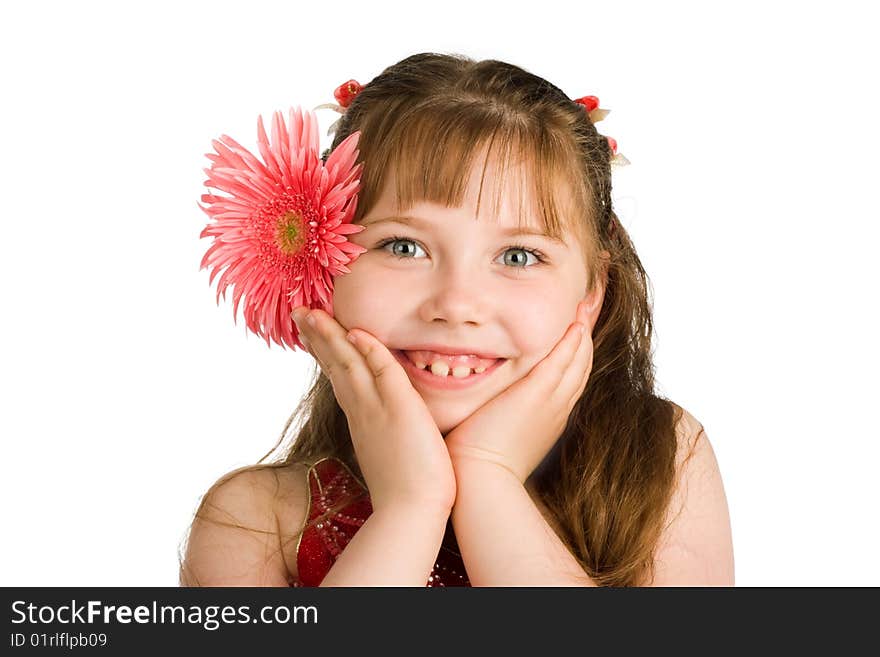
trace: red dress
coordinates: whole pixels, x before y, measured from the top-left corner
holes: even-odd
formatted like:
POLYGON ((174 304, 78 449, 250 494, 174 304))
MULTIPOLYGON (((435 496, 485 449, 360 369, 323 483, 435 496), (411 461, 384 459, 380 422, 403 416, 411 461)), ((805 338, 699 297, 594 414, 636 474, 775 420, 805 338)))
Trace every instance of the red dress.
MULTIPOLYGON (((299 581, 291 581, 290 586, 309 587, 318 587, 339 555, 373 511, 366 486, 338 459, 330 457, 321 460, 311 467, 307 473, 310 495, 310 503, 306 528, 299 538, 296 555, 299 581), (354 500, 337 512, 329 513, 328 509, 352 493, 359 494, 354 500)), ((426 587, 470 586, 450 522, 426 587)))

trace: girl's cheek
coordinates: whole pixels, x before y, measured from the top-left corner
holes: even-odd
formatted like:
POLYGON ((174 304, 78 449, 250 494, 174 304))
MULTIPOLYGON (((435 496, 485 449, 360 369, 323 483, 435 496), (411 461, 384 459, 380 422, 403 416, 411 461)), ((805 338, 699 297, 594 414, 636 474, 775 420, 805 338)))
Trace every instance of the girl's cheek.
POLYGON ((546 344, 553 340, 554 335, 564 329, 557 330, 559 321, 556 317, 557 313, 554 308, 548 307, 546 303, 537 301, 531 304, 525 303, 517 306, 515 326, 511 326, 511 331, 514 332, 518 343, 525 352, 531 353, 542 350, 546 344))
MULTIPOLYGON (((373 259, 361 262, 359 258, 352 267, 351 273, 335 277, 333 297, 337 322, 347 327, 357 326, 378 336, 391 334, 397 319, 405 309, 413 309, 425 301, 422 293, 411 285, 401 285, 401 274, 373 259)), ((484 302, 494 304, 486 312, 500 314, 488 321, 499 323, 506 334, 505 347, 523 361, 537 361, 550 352, 569 323, 558 310, 566 305, 558 290, 541 285, 501 285, 491 290, 484 302)))
POLYGON ((337 277, 334 282, 333 299, 335 318, 341 325, 347 328, 357 327, 369 332, 377 337, 387 334, 386 327, 394 325, 400 306, 393 303, 394 295, 389 293, 387 285, 371 284, 367 276, 357 276, 353 273, 337 277))

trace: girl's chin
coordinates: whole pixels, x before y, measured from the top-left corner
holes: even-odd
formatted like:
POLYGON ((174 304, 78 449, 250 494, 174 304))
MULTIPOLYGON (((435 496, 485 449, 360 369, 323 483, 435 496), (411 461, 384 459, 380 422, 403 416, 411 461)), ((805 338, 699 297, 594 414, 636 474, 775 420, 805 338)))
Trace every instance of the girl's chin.
POLYGON ((440 415, 432 409, 430 409, 433 418, 441 434, 444 439, 466 418, 469 413, 464 414, 460 417, 452 417, 448 414, 444 414, 440 415))
POLYGON ((437 423, 442 436, 445 439, 449 433, 450 433, 461 423, 459 422, 452 423, 448 422, 441 423, 437 423))

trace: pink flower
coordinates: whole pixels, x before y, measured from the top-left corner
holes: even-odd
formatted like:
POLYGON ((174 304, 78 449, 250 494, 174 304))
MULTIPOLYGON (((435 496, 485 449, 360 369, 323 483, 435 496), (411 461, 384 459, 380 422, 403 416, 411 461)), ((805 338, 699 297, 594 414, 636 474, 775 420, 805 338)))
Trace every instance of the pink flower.
POLYGON ((289 127, 280 112, 274 112, 270 140, 264 131, 262 116, 258 118, 258 145, 263 162, 226 134, 211 142, 217 153, 205 154, 212 162, 205 185, 229 194, 225 197, 209 193, 200 197, 207 206, 198 205, 212 219, 199 236, 214 238, 202 260, 200 269, 211 268, 209 286, 221 271, 217 287, 217 304, 228 286, 233 286, 233 317, 235 322, 240 301, 244 300, 243 313, 247 328, 270 344, 270 339, 283 347, 303 347, 290 314, 298 306, 319 307, 332 315, 333 276, 351 272, 346 265, 367 250, 347 240, 345 236, 362 231, 365 227, 351 223, 356 209, 362 163, 355 166, 359 131, 348 136, 329 156, 325 164, 320 158, 317 120, 313 112, 303 113, 299 107, 289 109, 289 127))

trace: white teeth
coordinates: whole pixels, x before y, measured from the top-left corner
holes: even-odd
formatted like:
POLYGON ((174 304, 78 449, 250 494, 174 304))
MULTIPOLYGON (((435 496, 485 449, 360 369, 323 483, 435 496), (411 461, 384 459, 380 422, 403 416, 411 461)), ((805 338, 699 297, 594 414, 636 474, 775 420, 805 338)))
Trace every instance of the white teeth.
POLYGON ((430 365, 423 361, 413 361, 415 367, 422 370, 426 369, 436 376, 446 377, 450 374, 457 378, 465 378, 471 375, 472 372, 478 374, 485 372, 487 368, 486 366, 481 366, 473 369, 469 367, 461 365, 451 368, 449 363, 441 359, 439 359, 430 365))
MULTIPOLYGON (((444 377, 449 375, 450 371, 448 364, 443 361, 439 360, 430 365, 430 372, 436 376, 444 377)), ((452 369, 452 376, 456 378, 467 378, 471 373, 471 368, 464 366, 458 366, 452 369)))

